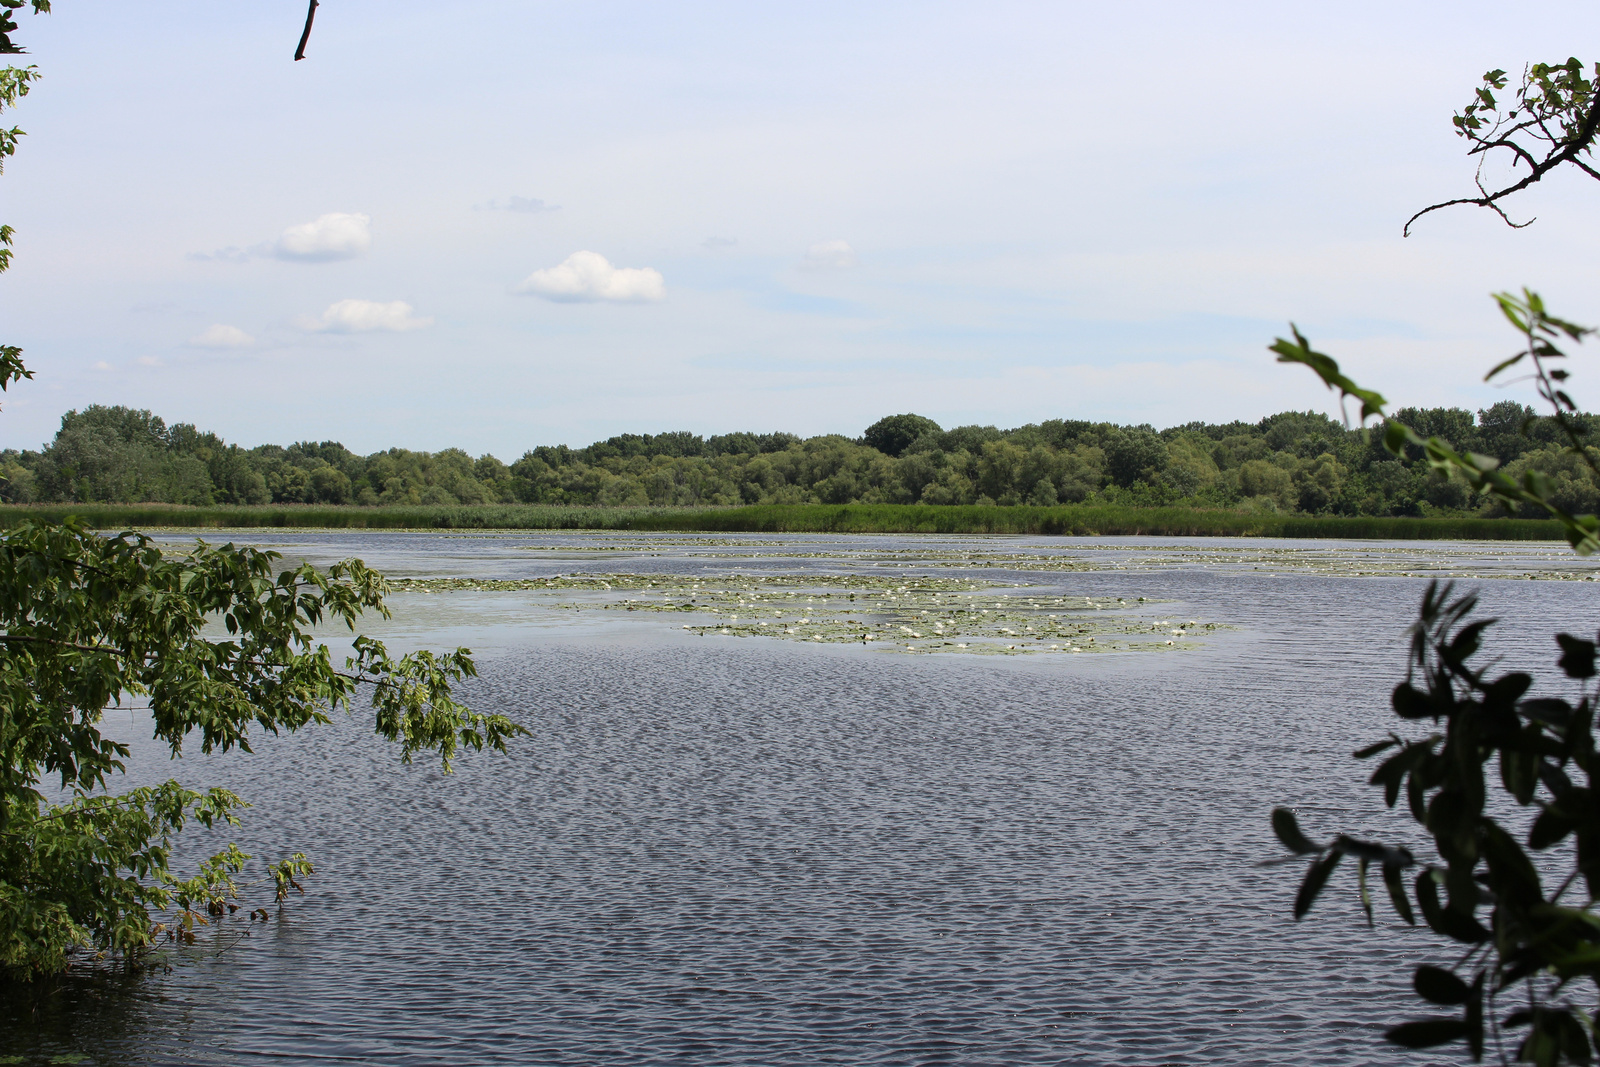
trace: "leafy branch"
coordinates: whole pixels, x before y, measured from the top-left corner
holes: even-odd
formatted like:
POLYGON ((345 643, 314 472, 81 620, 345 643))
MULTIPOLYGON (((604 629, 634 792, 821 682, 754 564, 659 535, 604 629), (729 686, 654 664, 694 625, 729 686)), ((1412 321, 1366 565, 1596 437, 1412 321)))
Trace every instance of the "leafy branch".
MULTIPOLYGON (((1414 991, 1432 1005, 1460 1008, 1460 1014, 1412 1020, 1386 1032, 1391 1042, 1418 1049, 1464 1040, 1475 1061, 1491 1046, 1506 1063, 1505 1036, 1526 1030, 1515 1050, 1517 1060, 1539 1064, 1588 1063, 1600 1045, 1592 997, 1579 996, 1578 980, 1600 983, 1600 759, 1594 737, 1596 642, 1558 633, 1559 669, 1578 686, 1575 700, 1527 697, 1533 678, 1513 672, 1492 679, 1472 662, 1493 619, 1469 620, 1477 599, 1433 582, 1428 585, 1412 635, 1407 678, 1392 692, 1392 710, 1407 723, 1431 722, 1434 728, 1418 738, 1394 734, 1353 754, 1360 760, 1388 754, 1370 777, 1393 809, 1403 793, 1412 819, 1426 830, 1438 859, 1420 860, 1407 848, 1340 835, 1322 844, 1306 837, 1288 808, 1273 811, 1272 829, 1292 854, 1311 858, 1293 907, 1296 920, 1307 914, 1345 856, 1357 860, 1361 904, 1372 922, 1367 874, 1376 865, 1397 915, 1467 947, 1455 967, 1420 966, 1414 971, 1414 991), (1486 774, 1497 762, 1501 785, 1517 808, 1533 812, 1522 841, 1492 814, 1486 774), (1540 879, 1554 857, 1565 858, 1569 872, 1550 890, 1540 879), (1575 885, 1586 891, 1583 904, 1563 902, 1575 885), (1500 997, 1515 996, 1518 1007, 1505 1013, 1500 997)), ((1476 491, 1505 504, 1542 506, 1563 524, 1572 547, 1582 555, 1600 549, 1600 519, 1570 514, 1551 502, 1547 481, 1533 470, 1514 480, 1490 457, 1456 450, 1440 437, 1425 438, 1385 413, 1384 398, 1358 386, 1294 329, 1293 340, 1273 344, 1280 361, 1308 365, 1331 389, 1363 399, 1362 416, 1385 418, 1383 444, 1396 455, 1419 447, 1434 470, 1463 477, 1476 491)), ((1487 382, 1523 364, 1574 452, 1600 476, 1569 393, 1561 341, 1582 342, 1593 330, 1552 315, 1536 292, 1495 294, 1499 309, 1521 336, 1520 349, 1488 371, 1487 382)))
POLYGON ((1600 810, 1593 801, 1600 783, 1600 757, 1594 742, 1596 642, 1560 633, 1558 668, 1577 684, 1576 700, 1527 697, 1533 678, 1521 672, 1492 677, 1472 664, 1494 619, 1467 620, 1476 606, 1476 594, 1454 595, 1452 584, 1429 583, 1413 630, 1408 675, 1392 692, 1392 710, 1406 723, 1433 724, 1424 736, 1407 738, 1396 733, 1355 753, 1360 760, 1388 754, 1369 777, 1392 809, 1404 794, 1408 813, 1428 832, 1439 862, 1418 862, 1409 849, 1340 836, 1323 844, 1307 838, 1289 809, 1274 809, 1271 825, 1290 852, 1312 858, 1295 902, 1295 918, 1306 915, 1346 855, 1360 862, 1362 902, 1371 923, 1372 909, 1364 887, 1369 867, 1378 865, 1396 915, 1413 925, 1419 912, 1429 929, 1467 948, 1455 967, 1421 966, 1414 971, 1413 989, 1430 1004, 1461 1008, 1460 1014, 1413 1020, 1387 1030, 1388 1040, 1415 1049, 1463 1040, 1476 1061, 1491 1039, 1503 1063, 1505 1033, 1527 1029, 1516 1050, 1517 1060, 1547 1065, 1588 1061, 1600 1042, 1593 1023, 1593 996, 1582 997, 1578 981, 1600 984, 1600 810), (1487 772, 1497 762, 1501 786, 1520 810, 1533 812, 1523 842, 1491 810, 1487 772), (1539 872, 1552 868, 1551 858, 1565 859, 1569 873, 1548 890, 1539 872), (1572 887, 1582 885, 1587 898, 1581 905, 1562 902, 1572 887), (1519 1007, 1503 1015, 1497 1001, 1511 995, 1519 1007), (1416 868, 1409 892, 1402 874, 1416 868))
MULTIPOLYGON (((8 66, 0 69, 0 113, 15 106, 17 101, 28 94, 32 85, 40 77, 37 68, 31 65, 26 67, 8 66)), ((0 345, 0 391, 5 391, 12 382, 34 376, 23 364, 21 347, 11 345, 0 345)), ((22 54, 26 51, 9 38, 18 28, 10 13, 24 5, 25 0, 0 0, 0 54, 22 54)), ((11 226, 0 224, 0 274, 8 269, 12 260, 14 231, 11 226)), ((15 154, 18 139, 25 134, 20 128, 0 129, 0 170, 6 158, 15 154)), ((49 13, 49 0, 31 0, 34 13, 49 13)))
POLYGON ((1410 226, 1425 214, 1450 206, 1466 204, 1492 209, 1509 225, 1518 229, 1535 221, 1513 222, 1500 203, 1504 198, 1529 187, 1562 165, 1571 163, 1592 178, 1600 179, 1600 173, 1588 159, 1600 128, 1600 96, 1594 89, 1600 77, 1600 63, 1595 64, 1593 76, 1585 76, 1585 66, 1575 57, 1558 64, 1535 63, 1526 68, 1514 100, 1507 106, 1495 95, 1508 85, 1506 72, 1498 69, 1487 72, 1471 103, 1452 117, 1456 133, 1470 143, 1468 154, 1478 159, 1474 181, 1480 195, 1447 200, 1422 209, 1407 220, 1402 232, 1409 237, 1410 226), (1518 180, 1491 191, 1484 182, 1484 166, 1494 153, 1509 153, 1513 170, 1524 165, 1529 172, 1518 180))
MULTIPOLYGON (((1512 507, 1526 505, 1544 509, 1560 523, 1573 550, 1585 556, 1600 549, 1600 520, 1595 515, 1574 515, 1552 501, 1548 477, 1532 469, 1524 472, 1520 481, 1500 470, 1497 458, 1477 453, 1458 451, 1440 436, 1424 437, 1386 414, 1387 401, 1377 392, 1362 388, 1340 370, 1337 360, 1313 349, 1309 341, 1291 324, 1292 340, 1278 338, 1268 349, 1278 354, 1279 363, 1298 363, 1310 367, 1343 402, 1350 396, 1361 401, 1361 425, 1369 417, 1384 418, 1383 444, 1390 453, 1403 456, 1407 447, 1419 448, 1431 468, 1448 477, 1452 472, 1461 476, 1473 491, 1512 507)), ((1538 294, 1525 289, 1520 297, 1505 293, 1494 296, 1506 318, 1523 334, 1523 348, 1488 372, 1487 381, 1527 358, 1533 368, 1541 397, 1547 401, 1569 441, 1569 448, 1600 474, 1594 459, 1580 441, 1583 428, 1569 417, 1577 409, 1565 389, 1568 371, 1548 364, 1566 356, 1553 342, 1561 336, 1580 342, 1593 330, 1550 315, 1538 294)))
MULTIPOLYGON (((452 687, 477 673, 470 652, 391 654, 380 641, 358 635, 342 669, 311 631, 330 621, 353 629, 363 613, 386 615, 384 578, 355 559, 320 570, 307 565, 279 570, 277 553, 202 542, 184 556, 168 557, 142 535, 100 536, 70 521, 60 526, 25 524, 0 534, 0 766, 0 970, 49 974, 80 948, 110 954, 132 966, 151 949, 158 932, 151 913, 177 907, 181 920, 167 934, 186 941, 208 917, 232 911, 245 856, 235 850, 212 857, 193 878, 180 879, 168 868, 169 840, 188 820, 232 823, 239 799, 223 791, 192 793, 174 784, 115 797, 98 794, 122 768, 129 748, 100 734, 100 717, 124 695, 148 696, 155 735, 179 755, 184 744, 198 742, 203 751, 249 749, 253 731, 290 732, 351 708, 360 690, 369 690, 377 734, 398 744, 403 762, 424 751, 438 753, 446 772, 462 749, 506 751, 508 740, 528 732, 504 716, 474 712, 456 700, 452 687), (66 805, 49 804, 38 786, 48 774, 77 797, 66 805)), ((279 903, 311 869, 302 856, 273 867, 279 903)))

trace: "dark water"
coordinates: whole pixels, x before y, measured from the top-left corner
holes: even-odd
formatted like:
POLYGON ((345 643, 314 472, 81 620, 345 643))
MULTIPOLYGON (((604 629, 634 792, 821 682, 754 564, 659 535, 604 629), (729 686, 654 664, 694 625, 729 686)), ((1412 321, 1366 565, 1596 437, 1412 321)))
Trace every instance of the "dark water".
MULTIPOLYGON (((0 1016, 0 1055, 101 1064, 1351 1064, 1454 1061, 1398 1056, 1378 1040, 1381 1026, 1422 1005, 1409 997, 1409 967, 1438 952, 1429 936, 1363 927, 1351 878, 1340 878, 1311 918, 1296 925, 1288 913, 1300 868, 1259 864, 1280 854, 1265 820, 1274 803, 1296 803, 1308 828, 1396 831, 1348 751, 1387 729, 1386 694, 1403 669, 1399 642, 1424 584, 1420 578, 1347 578, 1181 566, 1134 572, 1014 575, 1080 595, 1144 595, 1238 626, 1197 652, 1013 658, 893 656, 854 647, 693 638, 657 619, 550 619, 518 600, 480 593, 402 602, 392 633, 434 645, 483 645, 474 705, 503 711, 533 730, 508 757, 469 757, 448 780, 430 763, 405 767, 356 720, 259 745, 256 755, 166 762, 137 713, 112 721, 113 733, 143 739, 132 777, 229 786, 255 802, 235 840, 264 856, 304 850, 318 864, 307 893, 242 941, 236 927, 172 955, 170 969, 128 982, 71 981, 29 1005, 14 997, 0 1016)), ((504 540, 378 536, 294 542, 305 555, 360 554, 399 573, 525 574, 650 567, 715 574, 783 551, 751 548, 742 559, 647 554, 529 559, 504 540)), ((1516 666, 1549 666, 1553 630, 1595 628, 1597 588, 1582 582, 1483 581, 1485 605, 1508 621, 1495 648, 1516 666)), ((818 558, 761 563, 782 572, 858 565, 818 558)))

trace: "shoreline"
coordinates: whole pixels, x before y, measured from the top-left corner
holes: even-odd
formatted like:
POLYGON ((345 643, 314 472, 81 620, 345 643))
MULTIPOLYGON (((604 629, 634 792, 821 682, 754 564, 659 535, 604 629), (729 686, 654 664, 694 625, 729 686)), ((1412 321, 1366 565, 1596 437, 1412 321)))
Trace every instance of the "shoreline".
POLYGON ((191 506, 158 504, 0 505, 0 527, 10 528, 26 521, 59 522, 74 515, 96 529, 217 529, 530 530, 753 533, 1016 534, 1067 536, 1196 536, 1400 540, 1563 541, 1562 528, 1555 520, 1437 516, 1415 517, 1306 516, 1171 507, 1139 508, 1105 505, 1010 506, 992 505, 764 505, 685 508, 526 505, 364 507, 348 505, 191 506))

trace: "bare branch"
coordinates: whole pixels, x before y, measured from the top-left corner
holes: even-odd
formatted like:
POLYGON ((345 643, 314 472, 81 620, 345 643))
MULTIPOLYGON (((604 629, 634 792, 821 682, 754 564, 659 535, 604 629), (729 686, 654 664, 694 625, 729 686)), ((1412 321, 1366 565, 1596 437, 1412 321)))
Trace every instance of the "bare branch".
POLYGON ((305 51, 312 29, 316 10, 319 5, 319 0, 309 0, 309 5, 303 31, 294 55, 294 60, 298 62, 305 58, 305 51))

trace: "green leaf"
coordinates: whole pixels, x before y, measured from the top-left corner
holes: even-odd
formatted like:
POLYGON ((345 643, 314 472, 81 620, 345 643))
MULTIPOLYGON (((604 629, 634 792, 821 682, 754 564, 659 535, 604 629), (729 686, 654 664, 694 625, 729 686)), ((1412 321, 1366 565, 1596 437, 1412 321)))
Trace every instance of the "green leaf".
POLYGON ((1413 1021, 1401 1024, 1386 1031, 1385 1038, 1392 1043, 1414 1049, 1427 1048, 1466 1038, 1469 1031, 1468 1025, 1462 1020, 1451 1018, 1433 1018, 1413 1021))
POLYGON ((1574 829, 1574 822, 1554 806, 1545 808, 1535 819, 1530 829, 1528 839, 1529 847, 1538 850, 1547 849, 1565 839, 1574 829))
POLYGON ((1431 1003, 1448 1006, 1464 1004, 1471 995, 1471 987, 1452 972, 1435 966, 1425 965, 1417 968, 1414 977, 1414 987, 1418 995, 1431 1003))
POLYGON ((1298 920, 1309 911, 1342 857, 1342 852, 1331 851, 1310 865, 1297 895, 1294 907, 1294 918, 1298 920))
POLYGON ((1563 653, 1557 664, 1569 678, 1586 679, 1596 676, 1596 642, 1576 638, 1569 634, 1559 633, 1555 638, 1563 653))
POLYGON ((1403 718, 1412 720, 1439 716, 1440 710, 1429 696, 1419 691, 1408 682, 1401 682, 1393 689, 1391 703, 1396 714, 1403 718))
POLYGON ((1392 904, 1396 911, 1407 924, 1415 925, 1416 919, 1406 894, 1399 866, 1386 863, 1382 868, 1382 875, 1392 904))
POLYGON ((1438 884, 1433 870, 1425 870, 1419 874, 1415 882, 1415 893, 1425 921, 1435 932, 1467 944, 1479 944, 1489 939, 1489 933, 1471 916, 1442 906, 1438 893, 1438 884))
POLYGON ((1329 388, 1340 393, 1341 404, 1346 397, 1353 397, 1361 402, 1360 423, 1364 424, 1368 417, 1382 417, 1387 402, 1379 393, 1361 387, 1341 372, 1338 363, 1330 357, 1311 348, 1310 343, 1291 322, 1292 341, 1278 337, 1268 350, 1277 354, 1279 363, 1299 363, 1310 367, 1329 388))
POLYGON ((1365 747, 1353 753, 1353 758, 1363 760, 1401 743, 1398 738, 1391 738, 1365 747))
POLYGON ((1295 815, 1290 809, 1279 807, 1273 809, 1271 816, 1271 823, 1275 834, 1281 843, 1291 851, 1300 854, 1316 853, 1322 851, 1322 847, 1311 842, 1299 829, 1295 815))

